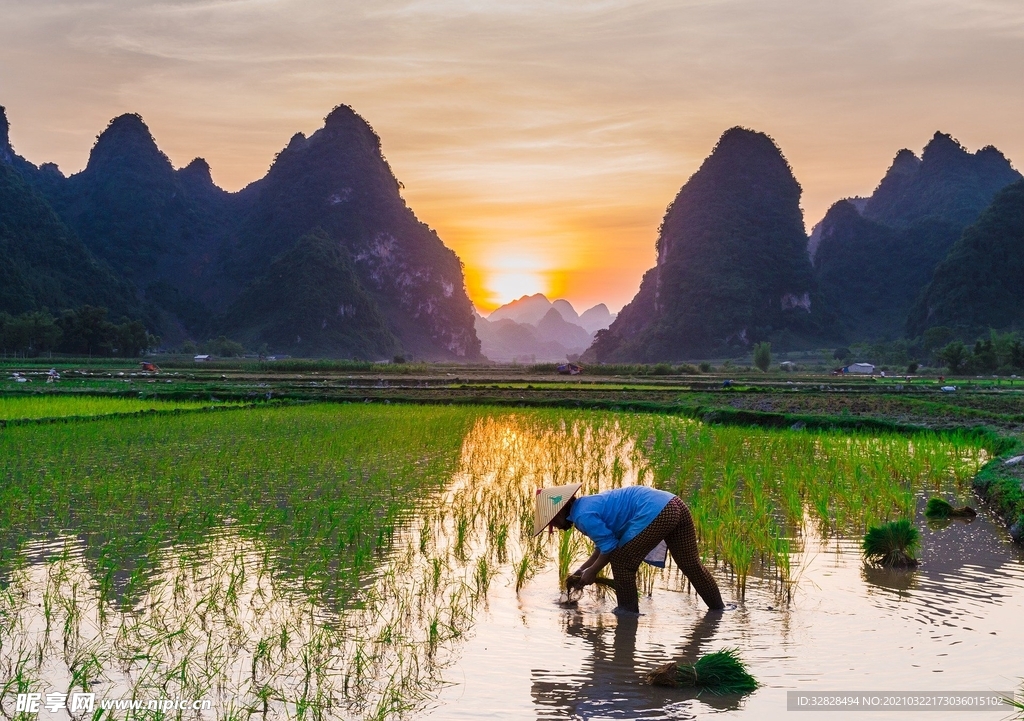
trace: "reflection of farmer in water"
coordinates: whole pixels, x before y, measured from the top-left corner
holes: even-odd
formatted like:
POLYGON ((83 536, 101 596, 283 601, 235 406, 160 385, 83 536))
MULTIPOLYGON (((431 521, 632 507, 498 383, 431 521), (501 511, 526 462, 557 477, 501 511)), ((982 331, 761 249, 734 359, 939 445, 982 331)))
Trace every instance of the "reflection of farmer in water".
POLYGON ((574 585, 582 587, 595 583, 598 573, 610 562, 612 569, 618 606, 616 611, 639 612, 636 574, 641 563, 661 541, 665 542, 675 562, 711 610, 721 610, 724 606, 718 587, 710 573, 700 562, 694 525, 689 511, 683 501, 673 494, 643 486, 633 486, 606 491, 592 496, 574 497, 583 484, 571 484, 538 490, 536 501, 535 535, 546 527, 567 530, 574 526, 595 542, 596 550, 574 575, 574 585))
MULTIPOLYGON (((666 649, 660 646, 637 649, 638 617, 619 617, 610 625, 601 617, 570 613, 566 616, 564 629, 568 636, 584 640, 591 653, 584 658, 579 674, 559 667, 532 669, 532 693, 537 708, 537 718, 693 718, 692 709, 675 706, 699 694, 703 703, 719 710, 737 709, 739 697, 720 697, 691 690, 669 689, 638 683, 638 671, 655 665, 664 660, 666 649), (558 712, 545 713, 540 709, 552 709, 558 712)), ((697 622, 678 648, 671 652, 671 658, 693 662, 714 638, 723 614, 706 614, 697 622)))

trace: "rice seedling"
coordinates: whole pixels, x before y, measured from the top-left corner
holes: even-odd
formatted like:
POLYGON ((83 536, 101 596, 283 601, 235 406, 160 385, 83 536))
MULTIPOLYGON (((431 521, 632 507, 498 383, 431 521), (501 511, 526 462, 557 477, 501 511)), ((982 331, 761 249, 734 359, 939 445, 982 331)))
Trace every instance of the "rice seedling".
POLYGON ((430 560, 431 576, 431 583, 433 591, 437 591, 440 584, 443 562, 441 558, 434 558, 430 560))
POLYGON ((1004 697, 1003 700, 1006 705, 1013 709, 1013 718, 1018 719, 1024 719, 1024 699, 1024 694, 1019 694, 1013 697, 1004 697))
POLYGON ((570 573, 570 569, 583 550, 585 541, 581 534, 569 530, 559 532, 557 557, 558 565, 559 583, 561 587, 565 588, 566 580, 570 573))
POLYGON ((469 528, 469 520, 465 515, 460 515, 456 520, 456 540, 454 550, 456 554, 461 560, 465 560, 466 548, 466 544, 469 528))
POLYGON ((517 593, 521 591, 524 586, 534 573, 533 561, 529 555, 524 555, 515 566, 515 589, 517 593))
POLYGON ((507 548, 509 527, 507 523, 503 523, 498 526, 496 531, 493 536, 493 541, 492 545, 499 563, 505 563, 507 560, 507 548))
POLYGON ((869 561, 884 566, 898 568, 915 567, 919 562, 914 555, 920 544, 920 535, 916 528, 905 518, 878 526, 870 528, 864 538, 862 547, 865 558, 869 561))
MULTIPOLYGON (((585 590, 581 583, 581 577, 576 574, 572 574, 566 578, 564 589, 564 594, 559 603, 565 607, 575 607, 581 598, 585 590)), ((595 578, 594 586, 595 596, 600 600, 604 600, 607 591, 614 591, 615 587, 614 579, 610 578, 602 574, 595 578)))
POLYGON ((757 689, 760 685, 747 670, 740 658, 738 649, 727 648, 700 657, 697 661, 691 664, 673 662, 657 668, 646 675, 646 681, 652 685, 672 687, 691 687, 706 690, 717 695, 735 695, 749 693, 757 689))
POLYGON ((931 497, 927 503, 925 511, 926 518, 938 520, 952 518, 973 518, 977 516, 977 512, 972 508, 968 506, 957 508, 941 497, 931 497))
POLYGON ((636 579, 639 593, 645 596, 652 596, 656 579, 661 569, 646 564, 642 564, 638 570, 636 579))
POLYGON ((474 574, 475 590, 476 597, 485 597, 487 593, 492 577, 492 573, 487 562, 487 557, 481 556, 478 561, 475 576, 474 574))

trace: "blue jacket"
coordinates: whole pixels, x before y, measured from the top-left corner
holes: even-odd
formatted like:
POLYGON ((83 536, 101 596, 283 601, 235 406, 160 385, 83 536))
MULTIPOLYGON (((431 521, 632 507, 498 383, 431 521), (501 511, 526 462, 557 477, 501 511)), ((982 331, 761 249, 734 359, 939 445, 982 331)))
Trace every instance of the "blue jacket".
POLYGON ((607 554, 628 542, 649 525, 675 495, 645 486, 629 486, 575 499, 568 518, 579 530, 592 539, 601 552, 607 554))

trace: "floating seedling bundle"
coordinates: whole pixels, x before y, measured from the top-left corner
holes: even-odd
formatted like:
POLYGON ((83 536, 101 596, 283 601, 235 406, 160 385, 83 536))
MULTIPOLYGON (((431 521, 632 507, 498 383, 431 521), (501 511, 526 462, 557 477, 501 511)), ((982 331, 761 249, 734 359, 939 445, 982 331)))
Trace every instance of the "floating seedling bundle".
POLYGON ((646 675, 646 679, 649 684, 657 686, 681 688, 696 688, 708 691, 717 695, 740 694, 748 693, 757 689, 759 685, 740 659, 738 649, 728 648, 700 657, 694 664, 672 662, 659 667, 646 675))
POLYGON ((977 516, 977 512, 973 508, 966 506, 957 509, 945 500, 939 497, 931 497, 926 505, 925 514, 928 519, 939 520, 951 518, 973 518, 977 516))
POLYGON ((870 528, 863 541, 863 551, 865 558, 869 561, 883 566, 895 568, 907 568, 917 566, 919 562, 915 556, 920 542, 919 531, 905 518, 875 527, 870 528))

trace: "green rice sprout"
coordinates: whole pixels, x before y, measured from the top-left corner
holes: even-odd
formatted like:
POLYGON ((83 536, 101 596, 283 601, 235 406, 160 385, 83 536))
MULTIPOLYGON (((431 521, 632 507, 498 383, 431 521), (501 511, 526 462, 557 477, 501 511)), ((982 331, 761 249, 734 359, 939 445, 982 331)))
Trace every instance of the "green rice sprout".
POLYGON ((493 571, 489 567, 486 557, 480 557, 477 565, 476 572, 474 576, 477 597, 486 597, 493 575, 493 571))
POLYGON ((917 529, 905 518, 878 526, 870 528, 863 541, 863 554, 868 561, 883 566, 897 568, 915 567, 919 562, 915 556, 920 543, 920 535, 917 529))
POLYGON ((640 594, 648 597, 652 596, 656 579, 661 569, 647 564, 642 564, 636 573, 637 579, 638 590, 640 594))
POLYGON ((740 658, 738 648, 727 648, 700 657, 694 664, 688 664, 672 662, 664 665, 647 674, 646 679, 650 685, 673 687, 690 687, 706 690, 716 695, 733 695, 749 693, 757 689, 760 685, 748 671, 740 658))
POLYGON ((515 566, 515 579, 516 577, 515 590, 517 595, 533 575, 533 567, 531 558, 527 553, 515 566))
POLYGON ((566 580, 569 575, 571 566, 578 555, 582 543, 580 534, 571 529, 559 532, 558 559, 558 571, 560 587, 566 588, 566 580))
POLYGON ((1004 697, 1003 700, 1005 704, 1013 709, 1014 714, 1013 718, 1019 721, 1024 719, 1024 701, 1020 700, 1020 697, 1004 697))
POLYGON ((509 528, 507 523, 503 523, 497 529, 493 538, 493 546, 499 563, 505 563, 507 559, 507 550, 508 534, 509 528))

